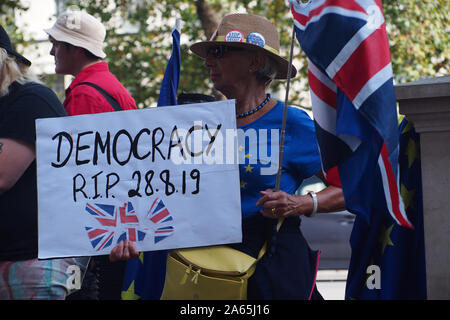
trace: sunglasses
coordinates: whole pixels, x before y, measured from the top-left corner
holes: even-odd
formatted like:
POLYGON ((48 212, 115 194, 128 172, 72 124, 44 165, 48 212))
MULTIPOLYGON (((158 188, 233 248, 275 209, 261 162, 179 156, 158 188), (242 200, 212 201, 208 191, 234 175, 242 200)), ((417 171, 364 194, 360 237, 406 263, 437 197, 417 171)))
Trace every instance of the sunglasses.
POLYGON ((222 45, 218 45, 220 46, 215 46, 208 49, 207 52, 206 56, 212 55, 214 58, 219 59, 223 57, 226 53, 226 52, 235 51, 241 51, 245 49, 241 48, 222 45))

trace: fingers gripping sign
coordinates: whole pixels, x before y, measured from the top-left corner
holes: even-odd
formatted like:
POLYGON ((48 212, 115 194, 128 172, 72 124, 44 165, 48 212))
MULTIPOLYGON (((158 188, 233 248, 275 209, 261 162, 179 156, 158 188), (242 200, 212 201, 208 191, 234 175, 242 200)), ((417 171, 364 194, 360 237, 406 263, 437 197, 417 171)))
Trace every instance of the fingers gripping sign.
POLYGON ((134 259, 139 257, 139 253, 134 245, 132 241, 126 240, 124 241, 120 241, 111 251, 109 257, 110 261, 113 262, 121 260, 125 260, 134 259))

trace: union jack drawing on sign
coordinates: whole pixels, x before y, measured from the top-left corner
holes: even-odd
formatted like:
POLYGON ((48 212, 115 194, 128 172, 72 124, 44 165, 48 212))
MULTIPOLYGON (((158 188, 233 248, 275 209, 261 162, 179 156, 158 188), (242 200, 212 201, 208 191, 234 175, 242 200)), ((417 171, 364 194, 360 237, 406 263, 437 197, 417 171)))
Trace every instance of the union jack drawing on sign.
POLYGON ((380 0, 314 0, 304 3, 290 0, 297 38, 309 59, 309 81, 315 125, 322 161, 323 170, 329 183, 342 186, 348 210, 365 217, 370 223, 371 206, 383 206, 400 226, 413 227, 406 216, 398 185, 398 156, 399 144, 398 125, 389 47, 380 0))
POLYGON ((146 233, 143 231, 137 229, 137 225, 140 223, 131 202, 128 202, 128 206, 119 207, 120 219, 121 223, 126 225, 126 231, 122 232, 117 241, 118 242, 127 240, 127 239, 133 242, 140 241, 144 240, 146 233))
POLYGON ((154 243, 157 243, 162 240, 173 234, 174 228, 171 226, 173 219, 169 212, 164 203, 160 198, 156 198, 152 204, 147 214, 147 219, 152 222, 155 226, 154 235, 154 243))
POLYGON ((174 228, 166 222, 173 220, 169 212, 162 202, 157 198, 153 203, 153 207, 155 203, 162 204, 163 208, 159 204, 154 208, 157 212, 150 221, 140 221, 136 212, 131 202, 127 202, 120 206, 116 206, 107 204, 87 203, 85 209, 94 219, 97 223, 97 226, 85 226, 87 234, 93 248, 97 251, 101 251, 120 241, 129 240, 134 242, 143 241, 146 237, 150 226, 148 222, 157 223, 165 223, 154 230, 154 243, 161 241, 169 235, 173 233, 174 228))
POLYGON ((86 211, 96 218, 95 219, 99 222, 99 226, 95 227, 87 226, 85 228, 87 232, 89 238, 91 242, 92 247, 98 251, 102 250, 111 246, 113 242, 113 238, 117 224, 117 218, 115 206, 111 205, 103 204, 92 204, 86 203, 86 211))

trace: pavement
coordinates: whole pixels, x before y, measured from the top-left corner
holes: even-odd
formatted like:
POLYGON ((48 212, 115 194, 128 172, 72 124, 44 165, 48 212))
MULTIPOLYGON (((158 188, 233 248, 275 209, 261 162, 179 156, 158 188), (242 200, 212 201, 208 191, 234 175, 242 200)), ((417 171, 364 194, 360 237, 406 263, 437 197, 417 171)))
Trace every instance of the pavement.
POLYGON ((318 290, 321 294, 325 300, 345 300, 345 289, 347 274, 347 270, 319 270, 317 276, 316 283, 318 290))
POLYGON ((353 227, 354 216, 347 211, 334 213, 321 213, 311 218, 302 217, 301 230, 311 249, 321 251, 319 267, 320 270, 343 270, 348 269, 351 253, 351 249, 349 241, 351 232, 353 227))
POLYGON ((345 300, 345 290, 347 274, 351 253, 349 241, 353 226, 354 216, 346 211, 333 213, 322 213, 317 215, 312 218, 302 218, 301 229, 305 238, 312 249, 321 251, 319 262, 319 269, 316 283, 319 291, 325 300, 345 300))

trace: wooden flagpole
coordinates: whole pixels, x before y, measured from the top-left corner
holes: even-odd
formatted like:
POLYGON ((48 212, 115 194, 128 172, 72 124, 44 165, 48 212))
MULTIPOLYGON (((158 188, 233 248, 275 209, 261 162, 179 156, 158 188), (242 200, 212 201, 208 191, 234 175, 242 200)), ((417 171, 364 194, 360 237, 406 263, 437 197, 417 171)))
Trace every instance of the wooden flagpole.
POLYGON ((280 189, 281 177, 282 165, 283 161, 284 149, 285 133, 287 113, 288 105, 288 101, 290 86, 290 82, 292 70, 293 51, 295 39, 295 25, 293 24, 291 40, 290 52, 288 69, 287 82, 285 100, 283 115, 282 124, 280 144, 279 151, 279 156, 278 169, 276 179, 275 191, 278 191, 280 189))

